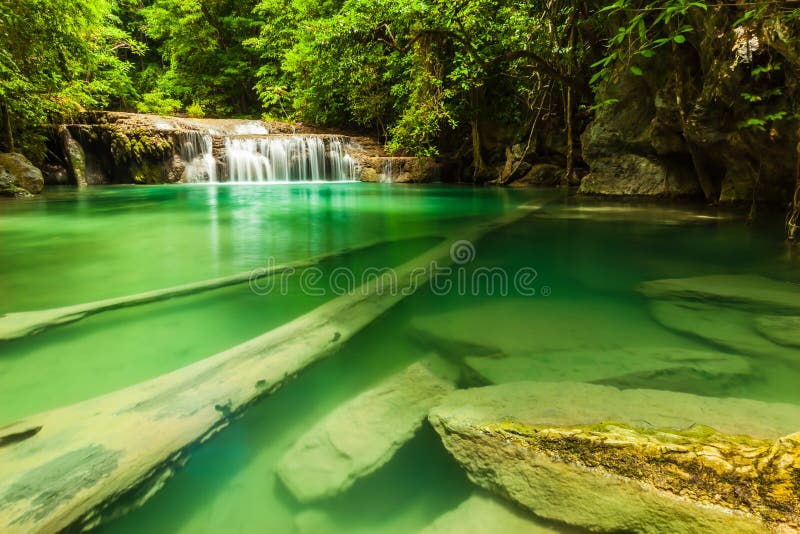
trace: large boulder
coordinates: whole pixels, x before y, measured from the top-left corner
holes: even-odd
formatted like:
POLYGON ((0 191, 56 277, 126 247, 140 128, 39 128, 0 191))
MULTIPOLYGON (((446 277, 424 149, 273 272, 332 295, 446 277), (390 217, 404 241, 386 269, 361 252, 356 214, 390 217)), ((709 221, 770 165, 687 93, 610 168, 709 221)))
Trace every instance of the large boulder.
POLYGON ((613 387, 575 383, 516 382, 497 386, 455 391, 430 412, 429 418, 444 444, 475 484, 513 501, 540 516, 600 532, 686 533, 705 532, 723 533, 789 532, 800 527, 800 434, 800 406, 765 403, 742 399, 705 397, 655 390, 619 390, 613 387))
POLYGON ((0 195, 7 196, 24 197, 40 193, 44 186, 44 181, 42 172, 31 163, 24 155, 17 153, 2 153, 0 156, 0 195))
POLYGON ((695 177, 685 167, 663 163, 655 156, 645 156, 634 154, 615 154, 591 160, 591 173, 584 177, 579 188, 580 193, 614 196, 646 196, 681 197, 697 195, 700 191, 699 185, 695 177))
POLYGON ((583 157, 590 167, 590 173, 583 178, 579 191, 586 194, 680 197, 700 194, 699 182, 684 157, 675 157, 687 148, 680 140, 679 131, 675 124, 674 94, 665 93, 662 81, 651 75, 642 77, 621 73, 617 84, 610 85, 603 97, 615 103, 600 108, 582 136, 583 157))

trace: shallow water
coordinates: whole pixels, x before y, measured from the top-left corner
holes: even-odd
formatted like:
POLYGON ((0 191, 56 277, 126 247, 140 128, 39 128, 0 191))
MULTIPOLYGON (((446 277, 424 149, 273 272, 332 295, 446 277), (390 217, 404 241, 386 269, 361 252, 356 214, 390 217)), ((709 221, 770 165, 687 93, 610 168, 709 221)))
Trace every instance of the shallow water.
MULTIPOLYGON (((798 283, 800 270, 783 246, 780 220, 747 227, 735 213, 721 213, 700 207, 646 205, 560 198, 525 219, 474 243, 474 258, 462 266, 468 274, 477 266, 501 267, 508 273, 534 269, 533 296, 491 294, 486 288, 460 295, 457 286, 445 296, 425 287, 395 307, 331 357, 313 366, 194 453, 190 462, 144 507, 102 528, 108 532, 321 532, 325 524, 334 532, 414 532, 465 499, 472 487, 427 426, 388 464, 340 496, 313 506, 298 505, 275 477, 274 465, 299 436, 337 405, 426 354, 467 342, 514 354, 533 355, 547 351, 594 351, 599 354, 632 347, 720 350, 709 341, 667 329, 652 318, 647 300, 634 290, 641 281, 706 274, 755 273, 798 283), (450 338, 432 342, 419 332, 450 338)), ((435 186, 391 186, 375 184, 298 184, 277 186, 193 186, 115 187, 54 191, 27 202, 0 201, 0 313, 66 305, 186 283, 255 268, 272 258, 281 263, 382 239, 393 243, 345 255, 321 265, 326 277, 341 266, 360 274, 366 267, 394 267, 430 247, 438 235, 458 239, 460 229, 553 193, 435 186)), ((256 295, 243 285, 106 313, 0 346, 0 426, 29 414, 96 396, 158 375, 222 351, 292 319, 334 296, 308 296, 293 279, 284 294, 256 295)), ((800 358, 793 349, 780 349, 778 355, 745 355, 752 371, 726 380, 692 375, 653 385, 638 382, 631 387, 656 387, 712 396, 730 396, 800 404, 800 358)))

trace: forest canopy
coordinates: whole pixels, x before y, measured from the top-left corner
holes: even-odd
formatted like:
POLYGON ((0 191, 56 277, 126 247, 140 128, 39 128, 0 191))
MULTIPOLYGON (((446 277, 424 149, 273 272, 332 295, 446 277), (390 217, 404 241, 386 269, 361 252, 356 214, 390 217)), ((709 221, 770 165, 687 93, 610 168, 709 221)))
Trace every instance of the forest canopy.
MULTIPOLYGON (((470 152, 475 175, 483 171, 478 122, 490 122, 519 130, 522 139, 533 124, 547 124, 564 133, 570 146, 580 125, 599 107, 615 104, 604 89, 622 74, 640 76, 659 65, 659 57, 702 47, 702 33, 713 23, 717 31, 772 32, 783 51, 779 62, 770 56, 757 63, 759 81, 741 95, 757 105, 791 92, 800 60, 796 28, 800 19, 797 2, 718 0, 711 2, 679 0, 619 0, 615 2, 567 0, 345 0, 0 0, 0 110, 3 120, 0 150, 34 141, 37 127, 62 120, 84 109, 110 109, 195 116, 260 117, 368 129, 382 136, 391 152, 433 156, 444 150, 470 152)), ((767 129, 793 116, 793 109, 779 116, 767 111, 743 119, 744 127, 767 129)))

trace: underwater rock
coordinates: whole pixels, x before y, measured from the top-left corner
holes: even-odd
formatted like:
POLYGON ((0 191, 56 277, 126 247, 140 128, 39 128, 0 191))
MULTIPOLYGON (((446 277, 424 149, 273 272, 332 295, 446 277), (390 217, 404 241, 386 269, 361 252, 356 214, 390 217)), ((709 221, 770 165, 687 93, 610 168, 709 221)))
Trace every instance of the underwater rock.
POLYGON ((297 514, 294 519, 294 532, 297 534, 334 534, 343 530, 337 527, 336 523, 329 513, 323 510, 317 509, 308 509, 297 514))
POLYGON ((420 534, 483 534, 494 532, 505 534, 555 534, 563 531, 545 525, 541 520, 492 496, 483 492, 477 491, 455 508, 439 517, 427 527, 420 531, 420 534))
POLYGON ((23 154, 17 153, 0 153, 0 196, 4 196, 27 197, 41 192, 44 186, 44 181, 42 172, 31 163, 23 154))
POLYGON ((465 364, 482 378, 493 384, 531 380, 551 382, 560 381, 590 382, 629 387, 654 387, 652 383, 659 383, 659 389, 668 389, 674 391, 687 391, 688 386, 694 391, 703 391, 709 383, 715 384, 721 380, 744 376, 751 372, 750 364, 744 357, 718 352, 692 350, 667 347, 633 347, 617 350, 558 351, 538 353, 525 357, 513 357, 494 359, 479 357, 466 357, 465 364))
POLYGON ((337 408, 302 436, 287 452, 278 464, 277 473, 282 482, 299 501, 308 502, 336 495, 348 489, 356 480, 373 472, 388 462, 403 445, 412 438, 423 423, 430 408, 454 388, 452 371, 446 363, 429 358, 424 361, 413 364, 403 371, 388 378, 373 388, 362 393, 337 408))
POLYGON ((682 299, 727 304, 750 310, 770 313, 783 312, 796 313, 800 312, 800 285, 791 282, 775 280, 757 275, 710 275, 694 277, 656 280, 642 283, 638 288, 639 292, 650 298, 665 299, 682 299))
POLYGON ((484 356, 497 357, 525 356, 553 351, 580 350, 616 350, 631 346, 645 346, 654 344, 653 335, 660 333, 660 327, 627 329, 623 339, 620 335, 620 318, 613 311, 626 312, 624 307, 610 308, 605 304, 586 301, 577 306, 574 301, 538 296, 533 297, 493 299, 485 304, 464 305, 438 313, 419 314, 412 319, 407 330, 412 338, 427 348, 453 360, 460 360, 468 356, 484 356))
POLYGON ((454 391, 428 415, 444 444, 476 484, 525 507, 538 516, 597 531, 662 532, 738 532, 791 531, 800 527, 800 436, 796 433, 800 420, 800 406, 766 403, 741 399, 704 397, 656 390, 619 390, 613 387, 575 383, 516 382, 497 386, 454 391))
POLYGON ((785 356, 789 351, 764 338, 755 331, 752 315, 745 311, 690 301, 652 301, 649 307, 654 319, 669 329, 707 341, 713 345, 744 354, 785 356))
POLYGON ((755 327, 758 332, 768 339, 778 344, 788 346, 800 348, 800 316, 761 316, 755 318, 755 327))

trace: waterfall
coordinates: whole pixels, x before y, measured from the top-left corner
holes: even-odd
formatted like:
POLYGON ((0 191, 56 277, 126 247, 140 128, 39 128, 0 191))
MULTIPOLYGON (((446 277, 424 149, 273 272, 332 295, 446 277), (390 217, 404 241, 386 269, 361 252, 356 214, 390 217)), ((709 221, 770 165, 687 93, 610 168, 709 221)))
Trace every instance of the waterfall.
POLYGON ((382 162, 381 182, 390 183, 395 182, 396 178, 394 163, 393 158, 387 158, 382 162))
POLYGON ((300 181, 343 181, 354 180, 356 174, 355 163, 348 153, 346 140, 337 137, 292 135, 283 136, 249 132, 241 134, 218 135, 210 131, 180 131, 177 138, 178 152, 185 165, 184 177, 190 182, 277 182, 300 181), (216 155, 223 160, 222 174, 218 175, 215 149, 225 151, 216 155))
POLYGON ((329 154, 331 165, 331 175, 333 180, 352 180, 355 174, 354 162, 350 156, 345 150, 344 145, 340 139, 333 139, 330 141, 329 154))
POLYGON ((263 136, 259 137, 231 136, 226 138, 225 143, 227 180, 233 182, 271 182, 332 180, 336 181, 351 180, 355 179, 355 164, 345 149, 345 144, 340 138, 327 138, 319 136, 263 136))
POLYGON ((186 166, 184 173, 188 181, 193 182, 217 182, 217 163, 213 154, 213 139, 211 135, 195 131, 184 131, 179 133, 178 137, 179 147, 179 153, 186 166))

